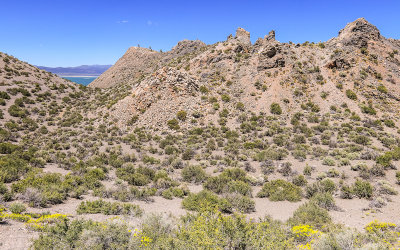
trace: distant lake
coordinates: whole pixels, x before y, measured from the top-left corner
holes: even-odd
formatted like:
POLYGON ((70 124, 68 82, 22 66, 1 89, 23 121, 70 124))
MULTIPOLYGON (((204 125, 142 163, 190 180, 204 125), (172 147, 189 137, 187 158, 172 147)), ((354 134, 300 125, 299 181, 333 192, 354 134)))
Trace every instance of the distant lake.
POLYGON ((79 84, 81 84, 85 86, 86 86, 92 82, 93 80, 97 78, 98 77, 63 77, 63 78, 79 84))

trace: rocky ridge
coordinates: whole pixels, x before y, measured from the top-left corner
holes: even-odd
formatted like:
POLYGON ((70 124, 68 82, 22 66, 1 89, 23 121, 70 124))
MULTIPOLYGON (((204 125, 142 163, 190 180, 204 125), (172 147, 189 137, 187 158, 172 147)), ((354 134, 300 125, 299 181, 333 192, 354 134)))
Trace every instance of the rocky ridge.
POLYGON ((132 89, 130 94, 110 111, 120 125, 125 125, 132 117, 139 116, 139 124, 146 126, 165 126, 167 121, 174 118, 177 111, 184 110, 194 114, 196 110, 206 110, 200 122, 216 122, 218 118, 212 103, 205 101, 203 92, 197 90, 201 87, 216 97, 226 95, 235 101, 221 102, 221 108, 233 109, 237 102, 243 103, 246 109, 256 112, 268 112, 270 104, 278 101, 287 115, 300 110, 301 103, 314 102, 320 106, 323 112, 330 112, 331 107, 346 104, 353 110, 359 110, 370 100, 377 109, 388 111, 381 115, 396 118, 398 107, 396 100, 400 98, 400 88, 396 85, 400 80, 398 49, 400 48, 397 40, 384 38, 376 27, 367 22, 363 17, 349 24, 339 32, 338 36, 326 42, 316 44, 307 42, 303 44, 283 43, 276 40, 274 31, 252 44, 250 40, 250 33, 241 28, 237 29, 235 36, 229 35, 226 41, 210 45, 206 45, 199 41, 181 41, 170 52, 156 52, 141 48, 132 48, 111 68, 89 86, 96 87, 107 87, 128 84, 132 89), (358 100, 350 100, 345 96, 348 89, 355 91, 358 100), (190 106, 179 100, 184 99, 190 95, 190 106), (382 85, 387 89, 383 92, 376 89, 382 85), (371 100, 371 96, 377 97, 371 100))

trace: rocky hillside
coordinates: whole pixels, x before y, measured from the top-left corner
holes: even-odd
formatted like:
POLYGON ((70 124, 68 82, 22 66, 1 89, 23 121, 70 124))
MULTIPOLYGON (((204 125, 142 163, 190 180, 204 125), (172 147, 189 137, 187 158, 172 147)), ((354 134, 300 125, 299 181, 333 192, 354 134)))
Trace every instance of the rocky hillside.
POLYGON ((139 125, 164 127, 169 119, 173 119, 180 109, 192 116, 201 116, 199 122, 205 124, 218 120, 218 115, 213 115, 217 103, 221 109, 227 108, 232 113, 238 103, 245 110, 270 114, 269 106, 273 103, 278 103, 285 114, 289 115, 301 110, 301 106, 312 103, 317 104, 323 113, 328 112, 335 106, 345 105, 353 111, 362 111, 360 116, 365 117, 376 112, 379 117, 397 120, 399 107, 400 90, 398 84, 400 80, 399 41, 383 37, 375 26, 361 18, 349 24, 339 32, 338 36, 327 41, 316 44, 307 42, 303 44, 283 43, 276 41, 274 31, 252 44, 249 32, 239 28, 234 36, 229 36, 226 41, 207 46, 197 41, 182 41, 168 53, 157 52, 142 48, 133 47, 111 68, 89 86, 96 87, 109 87, 127 84, 133 89, 128 96, 114 105, 112 115, 124 126, 134 117, 139 116, 139 125))
POLYGON ((113 66, 89 85, 93 87, 106 88, 124 84, 132 84, 139 80, 141 80, 147 75, 166 65, 171 60, 200 50, 200 49, 206 45, 200 41, 189 41, 185 40, 180 42, 170 51, 165 53, 154 51, 153 50, 139 47, 133 47, 129 48, 122 58, 119 59, 114 66, 113 66))
POLYGON ((383 37, 377 28, 363 19, 358 19, 339 32, 338 36, 325 42, 297 44, 276 42, 274 31, 252 44, 248 32, 240 28, 225 41, 210 45, 197 41, 182 41, 169 52, 157 52, 141 48, 132 48, 112 67, 88 87, 77 85, 0 52, 0 248, 11 249, 104 249, 207 249, 215 247, 222 249, 399 249, 400 163, 400 124, 399 119, 400 41, 383 37))

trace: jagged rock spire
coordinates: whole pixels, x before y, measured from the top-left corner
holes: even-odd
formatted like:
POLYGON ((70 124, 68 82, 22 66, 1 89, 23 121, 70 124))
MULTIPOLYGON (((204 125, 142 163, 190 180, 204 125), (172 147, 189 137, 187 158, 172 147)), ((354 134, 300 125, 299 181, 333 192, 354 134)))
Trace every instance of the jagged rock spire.
POLYGON ((250 37, 250 33, 242 28, 239 27, 236 31, 235 39, 241 43, 245 45, 251 45, 250 37))
POLYGON ((343 45, 354 45, 360 47, 368 47, 368 41, 372 40, 376 41, 381 39, 381 35, 377 27, 371 24, 364 18, 360 18, 347 24, 343 29, 339 31, 339 34, 337 38, 343 45))

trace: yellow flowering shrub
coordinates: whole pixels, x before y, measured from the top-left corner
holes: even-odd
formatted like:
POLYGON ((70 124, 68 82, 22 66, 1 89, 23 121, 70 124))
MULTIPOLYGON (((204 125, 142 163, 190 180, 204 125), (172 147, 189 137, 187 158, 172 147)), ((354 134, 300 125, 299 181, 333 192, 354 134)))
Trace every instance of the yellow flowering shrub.
POLYGON ((300 243, 297 247, 300 249, 311 249, 311 246, 314 241, 322 235, 322 231, 315 230, 309 225, 300 225, 292 227, 292 233, 294 234, 295 240, 299 243, 300 243))
POLYGON ((375 242, 379 242, 383 241, 388 247, 400 247, 400 230, 397 225, 392 223, 380 222, 376 220, 371 222, 365 227, 365 231, 368 233, 368 237, 375 242))
POLYGON ((63 219, 67 217, 67 215, 59 214, 39 215, 41 214, 23 214, 9 213, 2 211, 0 211, 0 221, 3 220, 8 219, 17 221, 21 222, 25 222, 26 226, 34 230, 42 230, 46 225, 51 224, 57 222, 61 219, 63 219))

